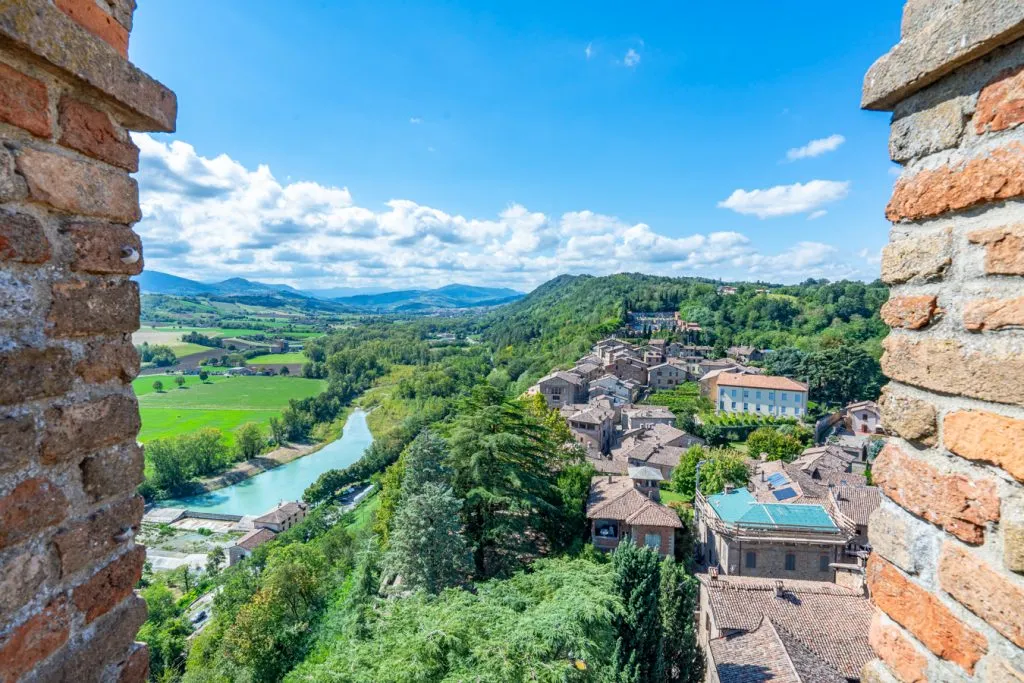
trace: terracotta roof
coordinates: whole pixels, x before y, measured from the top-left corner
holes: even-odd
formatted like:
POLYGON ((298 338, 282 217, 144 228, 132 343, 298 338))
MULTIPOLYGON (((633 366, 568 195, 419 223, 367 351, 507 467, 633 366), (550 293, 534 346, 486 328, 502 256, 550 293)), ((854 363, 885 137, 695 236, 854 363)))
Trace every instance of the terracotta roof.
POLYGON ((597 370, 601 369, 602 366, 594 363, 587 362, 583 362, 577 364, 573 370, 586 374, 588 374, 597 370))
POLYGON ((769 681, 773 683, 846 683, 847 679, 781 627, 777 626, 769 619, 763 619, 761 624, 754 630, 711 640, 709 644, 719 683, 763 683, 769 681))
POLYGON ((253 550, 264 543, 273 539, 277 535, 272 531, 262 527, 251 530, 236 541, 235 545, 249 551, 253 550))
POLYGON ((628 466, 626 461, 607 458, 588 452, 586 456, 586 461, 590 463, 597 472, 609 474, 626 474, 628 466))
POLYGON ((835 505, 842 514, 854 521, 855 524, 866 526, 871 513, 880 505, 881 497, 880 488, 872 486, 837 486, 829 490, 835 505))
POLYGON ((675 419, 674 413, 666 407, 660 406, 637 406, 639 407, 624 408, 623 412, 632 417, 636 418, 675 419))
POLYGON ((872 612, 870 602, 860 593, 831 583, 724 576, 712 579, 706 575, 697 575, 708 595, 708 606, 719 629, 751 632, 757 629, 766 618, 788 637, 847 678, 858 678, 861 667, 874 656, 867 638, 872 612), (776 595, 776 583, 782 583, 782 597, 776 595))
POLYGON ((254 523, 265 523, 280 524, 306 509, 306 504, 294 501, 289 501, 280 505, 274 509, 254 519, 254 523))
POLYGON ((682 526, 677 514, 669 508, 650 499, 635 488, 632 480, 628 477, 619 477, 599 476, 592 479, 587 506, 587 519, 611 519, 624 521, 628 524, 635 524, 681 528, 682 526))
POLYGON ((627 470, 628 476, 632 479, 636 480, 636 479, 652 481, 662 481, 664 478, 660 470, 656 468, 648 466, 642 466, 640 467, 628 467, 627 470))
POLYGON ((555 371, 537 381, 539 383, 556 378, 563 380, 572 384, 582 385, 584 382, 583 378, 576 373, 564 371, 555 371))
POLYGON ((599 425, 605 422, 614 420, 614 410, 594 406, 568 416, 568 420, 589 424, 599 425))
POLYGON ((786 377, 750 374, 724 373, 718 377, 718 385, 743 388, 795 391, 807 391, 808 385, 786 377))

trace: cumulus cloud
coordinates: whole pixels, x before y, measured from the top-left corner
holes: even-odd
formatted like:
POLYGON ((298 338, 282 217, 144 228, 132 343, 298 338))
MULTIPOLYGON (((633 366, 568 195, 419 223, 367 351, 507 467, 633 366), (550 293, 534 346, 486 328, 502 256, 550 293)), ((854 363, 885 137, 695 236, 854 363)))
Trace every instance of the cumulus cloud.
POLYGON ((263 164, 252 170, 227 156, 203 157, 183 141, 164 143, 144 134, 134 137, 141 150, 139 181, 143 218, 136 228, 143 238, 148 267, 206 281, 237 276, 310 288, 338 286, 425 287, 457 282, 531 288, 559 274, 637 271, 669 275, 696 274, 714 277, 742 277, 751 273, 763 278, 801 279, 822 270, 831 278, 841 271, 833 246, 803 241, 779 254, 762 254, 743 233, 724 231, 678 231, 670 236, 648 224, 588 210, 571 211, 552 216, 513 202, 489 217, 470 217, 396 197, 377 208, 358 205, 348 188, 303 181, 282 183, 263 164))
POLYGON ((824 138, 812 140, 805 145, 797 148, 792 148, 787 151, 787 159, 791 161, 806 158, 813 158, 835 150, 845 142, 845 137, 838 134, 834 134, 824 138))
POLYGON ((822 205, 843 199, 848 195, 850 182, 845 181, 813 180, 803 184, 782 185, 764 189, 747 190, 737 189, 726 199, 718 203, 718 207, 730 209, 740 214, 755 215, 761 219, 815 211, 822 205))
POLYGON ((414 116, 409 118, 409 123, 414 125, 423 123, 423 118, 414 116))
POLYGON ((808 216, 808 220, 815 220, 824 216, 827 214, 827 210, 815 210, 808 216))
POLYGON ((623 58, 623 64, 627 67, 631 68, 637 66, 641 60, 640 54, 634 49, 630 47, 623 58))

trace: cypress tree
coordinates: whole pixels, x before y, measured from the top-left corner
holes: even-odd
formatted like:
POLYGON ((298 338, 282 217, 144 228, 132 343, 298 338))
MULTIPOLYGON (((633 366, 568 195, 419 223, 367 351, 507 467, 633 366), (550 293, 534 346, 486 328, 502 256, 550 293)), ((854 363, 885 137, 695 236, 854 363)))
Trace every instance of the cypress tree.
POLYGON ((620 544, 613 555, 613 566, 615 573, 615 588, 622 601, 623 609, 616 619, 615 624, 618 634, 613 661, 613 680, 617 683, 644 683, 662 680, 663 663, 661 615, 659 607, 661 568, 657 552, 647 547, 640 548, 628 541, 620 544))
POLYGON ((663 649, 665 664, 665 679, 674 683, 699 683, 704 680, 705 663, 703 653, 697 641, 697 626, 695 614, 699 597, 699 581, 686 571, 685 565, 676 563, 670 556, 663 561, 661 568, 660 605, 663 636, 663 649))

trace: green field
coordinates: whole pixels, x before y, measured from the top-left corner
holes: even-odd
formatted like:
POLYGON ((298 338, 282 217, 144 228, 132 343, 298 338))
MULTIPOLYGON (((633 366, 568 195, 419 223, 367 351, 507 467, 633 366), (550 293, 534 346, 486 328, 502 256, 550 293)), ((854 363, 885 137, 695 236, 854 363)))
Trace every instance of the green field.
POLYGON ((252 365, 292 364, 299 364, 307 362, 308 360, 302 351, 284 353, 268 354, 257 356, 247 360, 247 364, 252 365))
POLYGON ((326 388, 326 381, 291 377, 225 377, 212 374, 206 383, 202 383, 197 376, 185 376, 186 383, 182 389, 174 383, 175 375, 150 375, 138 378, 132 384, 139 399, 142 427, 138 440, 144 443, 154 439, 170 437, 208 427, 220 429, 232 440, 230 433, 246 422, 266 423, 288 405, 290 399, 299 399, 317 395, 326 388), (164 384, 163 392, 156 392, 152 385, 157 379, 164 384))

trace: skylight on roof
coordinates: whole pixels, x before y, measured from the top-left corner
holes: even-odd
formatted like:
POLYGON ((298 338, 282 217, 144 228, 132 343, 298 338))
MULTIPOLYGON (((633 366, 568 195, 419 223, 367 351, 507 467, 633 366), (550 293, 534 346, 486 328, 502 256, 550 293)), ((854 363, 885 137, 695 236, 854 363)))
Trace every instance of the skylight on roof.
POLYGON ((787 484, 788 482, 787 478, 783 474, 779 473, 771 474, 767 479, 767 481, 774 486, 781 486, 787 484))
POLYGON ((772 492, 775 498, 780 501, 795 497, 797 494, 793 488, 788 487, 782 489, 776 490, 772 492))

